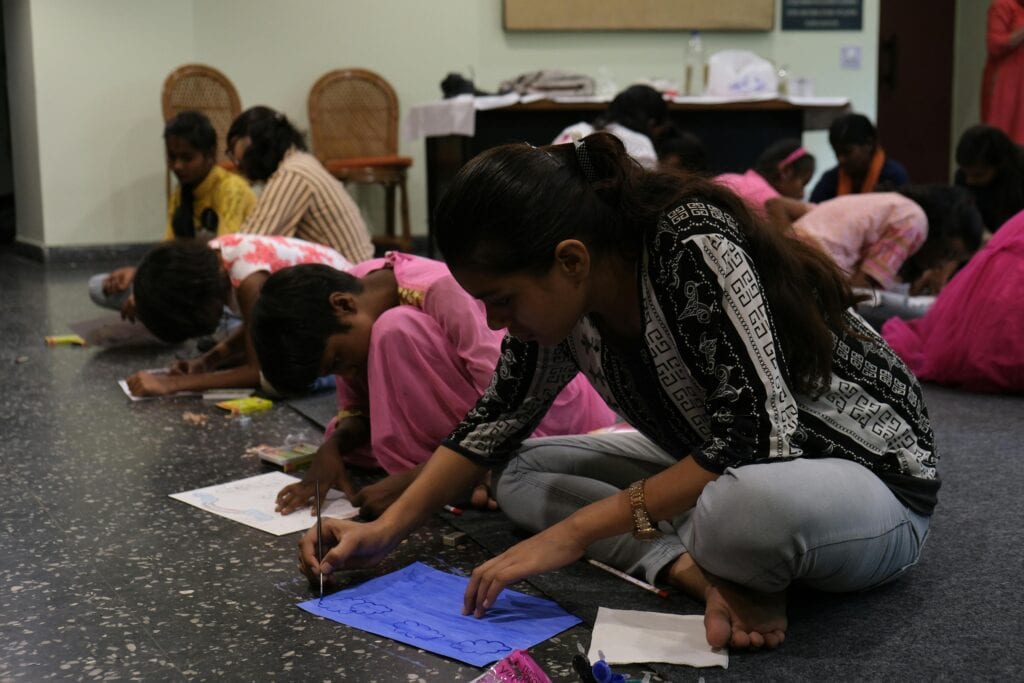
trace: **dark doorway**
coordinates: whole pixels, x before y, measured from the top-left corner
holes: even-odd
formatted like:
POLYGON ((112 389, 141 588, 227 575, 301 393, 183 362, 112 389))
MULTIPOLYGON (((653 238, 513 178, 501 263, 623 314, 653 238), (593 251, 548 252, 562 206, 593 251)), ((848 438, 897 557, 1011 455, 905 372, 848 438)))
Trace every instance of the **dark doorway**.
POLYGON ((956 0, 884 0, 880 5, 877 105, 877 124, 880 138, 888 156, 905 164, 913 182, 949 182, 949 171, 956 0))

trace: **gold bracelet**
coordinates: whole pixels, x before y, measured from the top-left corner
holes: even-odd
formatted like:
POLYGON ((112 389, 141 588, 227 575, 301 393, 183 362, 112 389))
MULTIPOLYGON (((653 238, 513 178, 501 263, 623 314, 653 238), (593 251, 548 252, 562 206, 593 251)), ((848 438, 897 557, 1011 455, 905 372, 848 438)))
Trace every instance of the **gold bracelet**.
POLYGON ((660 537, 660 531, 653 525, 645 503, 644 488, 645 480, 639 480, 630 485, 627 491, 629 499, 633 524, 633 536, 639 540, 650 540, 660 537))

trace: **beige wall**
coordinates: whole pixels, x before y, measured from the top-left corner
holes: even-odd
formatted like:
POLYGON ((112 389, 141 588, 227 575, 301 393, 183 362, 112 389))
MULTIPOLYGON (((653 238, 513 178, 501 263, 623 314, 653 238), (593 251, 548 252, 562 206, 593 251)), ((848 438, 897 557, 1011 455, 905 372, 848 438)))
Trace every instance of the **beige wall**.
MULTIPOLYGON (((14 123, 18 193, 19 239, 39 240, 49 246, 142 242, 158 239, 164 227, 163 158, 160 136, 159 90, 164 77, 178 64, 199 60, 218 67, 235 82, 245 106, 262 103, 283 110, 301 127, 307 126, 306 96, 312 83, 328 69, 359 65, 380 72, 394 85, 403 108, 440 97, 439 82, 448 71, 475 72, 478 87, 492 91, 502 79, 529 69, 555 67, 592 73, 605 66, 621 88, 641 78, 677 78, 681 75, 686 41, 685 33, 503 33, 498 0, 155 0, 5 0, 5 11, 22 26, 31 12, 31 43, 7 41, 21 56, 17 91, 12 77, 12 101, 18 99, 19 115, 14 123), (21 169, 31 178, 34 166, 38 168, 40 218, 24 213, 22 203, 31 206, 30 181, 21 182, 21 169), (31 145, 32 119, 36 119, 38 150, 31 145), (38 116, 32 118, 28 102, 35 101, 38 116)), ((751 49, 816 81, 818 95, 849 95, 856 109, 874 116, 879 0, 865 0, 864 32, 814 32, 720 33, 704 35, 706 52, 727 48, 751 49), (839 70, 839 46, 861 45, 864 63, 859 71, 839 70)), ((426 230, 423 142, 403 143, 401 152, 414 157, 410 186, 414 232, 426 230)), ((824 168, 834 164, 824 133, 810 133, 805 140, 824 168)))

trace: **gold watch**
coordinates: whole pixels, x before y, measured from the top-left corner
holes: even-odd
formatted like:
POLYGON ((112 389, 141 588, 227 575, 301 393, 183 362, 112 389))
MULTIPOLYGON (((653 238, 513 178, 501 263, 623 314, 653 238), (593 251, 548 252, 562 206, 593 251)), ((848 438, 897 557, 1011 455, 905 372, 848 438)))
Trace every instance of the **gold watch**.
POLYGON ((639 540, 650 540, 660 537, 661 533, 652 523, 645 503, 644 490, 645 480, 640 480, 635 482, 628 487, 628 493, 633 524, 633 536, 639 540))

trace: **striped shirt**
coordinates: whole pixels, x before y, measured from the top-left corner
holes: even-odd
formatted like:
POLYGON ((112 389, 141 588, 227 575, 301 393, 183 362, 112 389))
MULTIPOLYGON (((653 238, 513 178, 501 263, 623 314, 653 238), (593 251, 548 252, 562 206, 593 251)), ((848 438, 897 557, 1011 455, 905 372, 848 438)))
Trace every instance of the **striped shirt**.
POLYGON ((939 485, 933 435, 919 384, 895 353, 856 315, 848 312, 846 321, 854 331, 834 330, 831 385, 818 397, 799 393, 790 386, 788 362, 778 344, 772 308, 764 295, 760 272, 746 252, 747 239, 733 216, 696 197, 671 208, 645 236, 643 256, 637 276, 644 327, 642 341, 631 348, 604 343, 599 328, 589 316, 583 316, 565 340, 552 348, 506 336, 494 378, 478 402, 444 444, 477 463, 491 465, 509 459, 543 416, 557 392, 581 371, 613 410, 666 451, 681 459, 690 454, 705 469, 719 473, 730 467, 802 457, 840 457, 857 462, 874 472, 899 499, 920 513, 931 514, 939 485))
POLYGON ((293 237, 330 246, 354 264, 373 257, 374 248, 359 209, 339 181, 329 174, 315 157, 308 153, 293 149, 286 153, 278 168, 269 179, 255 207, 239 232, 262 235, 277 235, 293 237))

